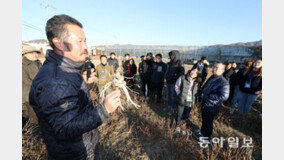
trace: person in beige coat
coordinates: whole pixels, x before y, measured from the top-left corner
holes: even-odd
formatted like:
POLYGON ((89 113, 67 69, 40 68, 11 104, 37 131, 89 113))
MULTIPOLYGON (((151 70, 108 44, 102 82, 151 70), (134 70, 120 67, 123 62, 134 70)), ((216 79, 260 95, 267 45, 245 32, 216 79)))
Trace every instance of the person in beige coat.
POLYGON ((38 121, 34 111, 30 105, 29 102, 29 93, 32 82, 32 81, 35 77, 40 69, 42 65, 40 61, 38 59, 40 53, 41 52, 34 47, 30 46, 23 46, 22 51, 22 117, 27 120, 28 119, 30 119, 30 122, 37 125, 38 121))

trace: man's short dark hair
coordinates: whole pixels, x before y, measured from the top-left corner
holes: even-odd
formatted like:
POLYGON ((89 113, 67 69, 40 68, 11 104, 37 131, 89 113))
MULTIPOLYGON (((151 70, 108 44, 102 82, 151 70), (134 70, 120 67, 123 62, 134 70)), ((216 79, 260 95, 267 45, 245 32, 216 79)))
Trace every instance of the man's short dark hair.
POLYGON ((201 58, 201 62, 202 61, 207 59, 206 56, 202 56, 201 58))
POLYGON ((141 56, 140 57, 140 58, 144 58, 146 56, 143 55, 141 56))
POLYGON ((103 57, 107 58, 107 56, 105 55, 100 55, 100 59, 104 58, 103 57))
POLYGON ((112 55, 116 55, 113 51, 112 53, 111 51, 110 56, 112 55))
POLYGON ((68 33, 68 32, 65 26, 66 24, 70 24, 80 26, 78 27, 83 28, 82 24, 80 22, 73 18, 67 15, 63 14, 61 15, 57 15, 51 18, 47 21, 45 31, 46 29, 46 35, 50 45, 54 50, 54 46, 55 47, 52 41, 52 39, 56 37, 62 40, 63 40, 68 33))
POLYGON ((161 59, 162 57, 163 56, 159 53, 155 55, 155 57, 159 56, 161 59))
POLYGON ((150 52, 149 51, 146 55, 146 56, 150 56, 153 57, 153 54, 150 52))
POLYGON ((130 56, 127 52, 124 57, 129 56, 130 56))

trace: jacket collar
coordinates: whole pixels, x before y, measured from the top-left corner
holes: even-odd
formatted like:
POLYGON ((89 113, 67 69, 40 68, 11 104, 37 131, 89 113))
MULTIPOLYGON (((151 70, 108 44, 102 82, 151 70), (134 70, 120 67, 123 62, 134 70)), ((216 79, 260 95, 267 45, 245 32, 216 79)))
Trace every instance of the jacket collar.
POLYGON ((57 54, 52 50, 47 50, 46 56, 46 60, 56 64, 59 66, 67 67, 68 68, 77 70, 81 70, 84 64, 84 62, 75 62, 68 58, 61 56, 57 54))

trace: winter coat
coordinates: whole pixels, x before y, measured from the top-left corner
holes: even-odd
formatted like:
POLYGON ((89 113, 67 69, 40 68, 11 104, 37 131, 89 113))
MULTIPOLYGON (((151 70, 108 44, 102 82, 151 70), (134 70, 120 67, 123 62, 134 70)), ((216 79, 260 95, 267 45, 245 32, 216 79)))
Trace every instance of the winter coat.
POLYGON ((119 66, 118 60, 116 58, 112 59, 113 58, 108 58, 108 60, 107 61, 110 66, 113 67, 114 72, 116 72, 119 66))
POLYGON ((227 70, 223 73, 224 78, 230 83, 231 79, 232 76, 236 73, 234 68, 233 67, 227 70))
POLYGON ((187 97, 189 88, 190 86, 190 82, 187 75, 182 75, 177 81, 175 87, 176 88, 178 88, 180 92, 181 93, 177 94, 177 103, 182 106, 193 107, 194 107, 197 101, 198 97, 198 92, 200 88, 200 83, 199 83, 195 81, 194 80, 191 92, 191 96, 192 101, 190 102, 187 101, 187 97), (180 79, 180 83, 178 85, 178 82, 180 79))
MULTIPOLYGON (((131 64, 129 64, 124 76, 126 77, 130 77, 130 78, 134 77, 134 74, 135 76, 137 72, 137 68, 135 64, 129 65, 131 64)), ((133 86, 135 82, 134 79, 128 79, 126 78, 125 80, 128 86, 133 86)))
POLYGON ((180 53, 177 51, 171 51, 173 52, 169 52, 169 56, 170 58, 173 53, 175 55, 174 59, 167 63, 167 64, 166 80, 168 84, 175 84, 177 79, 182 75, 184 75, 185 70, 182 63, 180 59, 180 53))
POLYGON ((124 75, 127 69, 127 66, 130 60, 123 60, 122 63, 123 71, 123 73, 124 75))
POLYGON ((22 103, 28 102, 30 89, 31 87, 32 82, 34 78, 39 71, 42 66, 41 62, 39 60, 35 61, 31 61, 29 60, 24 56, 23 55, 22 62, 22 103))
POLYGON ((241 75, 239 79, 239 86, 241 91, 249 94, 255 94, 255 92, 263 90, 262 89, 262 76, 251 75, 252 77, 250 81, 250 88, 246 88, 245 85, 246 81, 250 80, 249 79, 250 74, 246 74, 248 75, 241 75))
POLYGON ((154 62, 152 66, 152 70, 151 83, 164 83, 165 78, 165 74, 167 70, 167 64, 163 62, 157 63, 158 62, 154 62))
POLYGON ((203 108, 207 108, 205 107, 212 108, 219 108, 221 105, 221 103, 227 100, 229 96, 230 90, 230 86, 228 82, 222 75, 220 76, 215 77, 213 74, 206 82, 202 88, 200 94, 201 103, 203 108))
POLYGON ((111 81, 112 79, 112 77, 114 74, 113 68, 109 65, 108 64, 104 65, 102 64, 100 64, 96 66, 96 73, 98 77, 98 84, 100 85, 104 85, 111 81))
POLYGON ((140 69, 139 67, 139 74, 142 81, 146 81, 151 80, 152 70, 152 66, 154 62, 153 60, 145 60, 141 62, 141 67, 139 64, 140 69))
POLYGON ((61 159, 76 160, 87 159, 88 156, 92 156, 96 145, 99 139, 99 133, 96 128, 102 124, 110 115, 102 104, 94 106, 90 96, 89 90, 80 73, 84 63, 75 62, 67 58, 61 56, 55 53, 51 50, 48 50, 45 61, 41 69, 33 81, 29 97, 30 103, 35 111, 38 118, 41 131, 48 153, 50 159, 61 159))

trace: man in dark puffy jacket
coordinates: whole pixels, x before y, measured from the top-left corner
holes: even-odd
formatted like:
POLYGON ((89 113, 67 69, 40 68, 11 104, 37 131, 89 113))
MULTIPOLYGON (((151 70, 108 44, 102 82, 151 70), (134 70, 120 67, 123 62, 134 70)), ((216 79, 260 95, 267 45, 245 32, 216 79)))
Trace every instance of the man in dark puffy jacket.
POLYGON ((94 159, 94 150, 99 138, 99 133, 96 128, 109 118, 112 112, 114 112, 120 103, 120 91, 114 91, 106 95, 104 103, 94 106, 89 93, 89 86, 96 80, 94 70, 92 70, 89 78, 87 78, 86 71, 82 73, 82 69, 87 53, 87 48, 85 35, 82 29, 82 24, 75 19, 66 15, 57 15, 48 20, 46 26, 46 32, 48 40, 53 50, 49 50, 46 55, 46 59, 41 69, 33 81, 29 96, 29 100, 38 118, 40 127, 48 153, 48 158, 54 160, 69 160, 94 159))
POLYGON ((115 56, 116 56, 114 52, 111 52, 110 54, 110 58, 107 59, 108 64, 112 67, 113 67, 114 72, 115 74, 117 70, 119 66, 119 65, 118 61, 115 56))
POLYGON ((141 81, 140 84, 140 89, 142 93, 142 95, 147 99, 145 100, 149 101, 149 94, 150 86, 152 71, 152 66, 154 62, 153 57, 153 55, 150 51, 146 56, 146 60, 142 61, 141 67, 140 65, 139 68, 139 73, 141 81), (147 93, 146 90, 146 85, 147 87, 147 93))
POLYGON ((165 74, 167 70, 167 65, 162 60, 162 55, 160 54, 158 54, 154 57, 156 58, 156 62, 153 63, 152 68, 151 84, 151 92, 154 99, 152 100, 155 100, 155 96, 157 96, 157 100, 156 102, 158 105, 161 101, 162 97, 162 91, 164 86, 165 74))
POLYGON ((223 63, 219 62, 214 65, 214 66, 212 70, 213 74, 206 82, 202 88, 201 90, 200 97, 201 101, 202 121, 201 134, 202 132, 203 137, 208 137, 208 140, 210 140, 212 134, 213 128, 213 121, 215 117, 217 117, 221 103, 227 100, 229 96, 230 87, 228 82, 222 75, 225 69, 225 65, 223 63))
POLYGON ((175 103, 176 95, 175 88, 175 84, 178 78, 182 75, 184 75, 185 70, 183 66, 183 64, 180 59, 180 55, 179 51, 175 50, 169 52, 169 58, 171 59, 170 62, 167 63, 167 69, 166 76, 167 90, 168 104, 167 108, 164 109, 169 112, 167 113, 170 115, 171 115, 176 107, 175 103))

